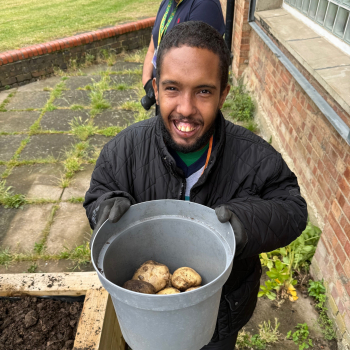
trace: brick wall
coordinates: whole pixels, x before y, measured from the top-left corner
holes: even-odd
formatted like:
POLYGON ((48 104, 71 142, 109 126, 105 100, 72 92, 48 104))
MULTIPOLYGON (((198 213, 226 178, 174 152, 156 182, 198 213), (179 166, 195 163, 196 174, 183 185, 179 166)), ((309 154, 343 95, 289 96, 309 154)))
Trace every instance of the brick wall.
MULTIPOLYGON (((248 87, 257 102, 261 117, 269 128, 280 147, 281 152, 289 165, 296 174, 304 196, 307 200, 310 212, 313 212, 316 222, 323 230, 311 267, 312 274, 317 279, 324 279, 329 297, 329 309, 336 322, 339 337, 350 345, 350 322, 350 147, 334 128, 293 77, 255 32, 246 30, 247 7, 245 0, 237 0, 237 6, 240 12, 240 18, 235 19, 234 51, 236 56, 234 61, 233 72, 237 78, 243 74, 248 87), (243 41, 247 33, 247 40, 243 41)), ((271 37, 275 43, 317 90, 343 120, 350 127, 350 116, 341 107, 324 89, 289 53, 276 39, 271 37)))
POLYGON ((78 63, 84 60, 87 53, 95 55, 102 49, 111 49, 118 53, 129 50, 142 48, 149 45, 151 33, 155 18, 152 18, 91 32, 28 47, 16 50, 0 53, 0 91, 12 87, 20 86, 39 79, 41 77, 53 75, 54 68, 67 69, 70 60, 76 59, 78 63))

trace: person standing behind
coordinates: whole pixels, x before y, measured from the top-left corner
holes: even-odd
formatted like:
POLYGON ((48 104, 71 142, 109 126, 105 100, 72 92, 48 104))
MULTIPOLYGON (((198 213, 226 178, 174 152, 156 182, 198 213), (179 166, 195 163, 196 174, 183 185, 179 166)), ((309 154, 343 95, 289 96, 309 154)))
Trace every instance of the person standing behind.
POLYGON ((202 21, 212 26, 222 35, 225 33, 225 25, 221 5, 219 0, 163 0, 160 5, 152 32, 151 40, 145 59, 143 67, 142 81, 146 94, 141 100, 142 106, 148 111, 155 102, 155 97, 152 85, 152 80, 156 75, 156 66, 157 50, 160 43, 165 34, 173 28, 176 24, 189 21, 202 21))

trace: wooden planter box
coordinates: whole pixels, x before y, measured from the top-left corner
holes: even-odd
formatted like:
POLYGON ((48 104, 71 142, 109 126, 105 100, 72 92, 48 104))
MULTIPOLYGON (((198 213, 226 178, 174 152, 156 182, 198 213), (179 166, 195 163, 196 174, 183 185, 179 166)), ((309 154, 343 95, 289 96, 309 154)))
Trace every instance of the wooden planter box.
POLYGON ((6 274, 0 275, 0 296, 12 297, 29 295, 34 296, 76 296, 85 295, 85 300, 78 326, 73 350, 125 350, 126 345, 121 332, 112 301, 108 293, 102 286, 95 272, 73 272, 71 273, 45 273, 23 274, 6 274))

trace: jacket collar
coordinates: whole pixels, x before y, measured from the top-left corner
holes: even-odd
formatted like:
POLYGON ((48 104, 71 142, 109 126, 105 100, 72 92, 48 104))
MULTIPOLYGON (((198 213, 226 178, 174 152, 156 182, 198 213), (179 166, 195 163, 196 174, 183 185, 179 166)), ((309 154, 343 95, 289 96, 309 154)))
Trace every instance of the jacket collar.
MULTIPOLYGON (((210 157, 208 165, 203 174, 203 183, 211 170, 215 165, 217 161, 220 157, 223 151, 225 143, 225 120, 220 110, 215 121, 216 125, 215 130, 216 144, 214 148, 210 157)), ((161 117, 162 116, 158 115, 154 118, 158 118, 155 122, 155 142, 162 160, 173 174, 179 176, 184 177, 182 170, 177 167, 174 159, 171 155, 166 146, 162 136, 161 123, 161 117)))

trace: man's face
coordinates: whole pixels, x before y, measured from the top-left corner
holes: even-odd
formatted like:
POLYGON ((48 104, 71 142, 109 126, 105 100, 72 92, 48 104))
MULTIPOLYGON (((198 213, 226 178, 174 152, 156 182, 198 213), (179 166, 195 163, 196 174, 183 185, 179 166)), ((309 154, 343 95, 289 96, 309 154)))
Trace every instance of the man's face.
POLYGON ((219 56, 206 49, 195 48, 186 46, 178 48, 173 48, 166 53, 163 59, 158 90, 156 80, 152 80, 156 98, 164 124, 171 137, 172 141, 181 149, 195 151, 193 147, 200 144, 200 141, 212 127, 217 115, 218 110, 221 109, 230 88, 229 84, 220 94, 220 79, 219 56))

